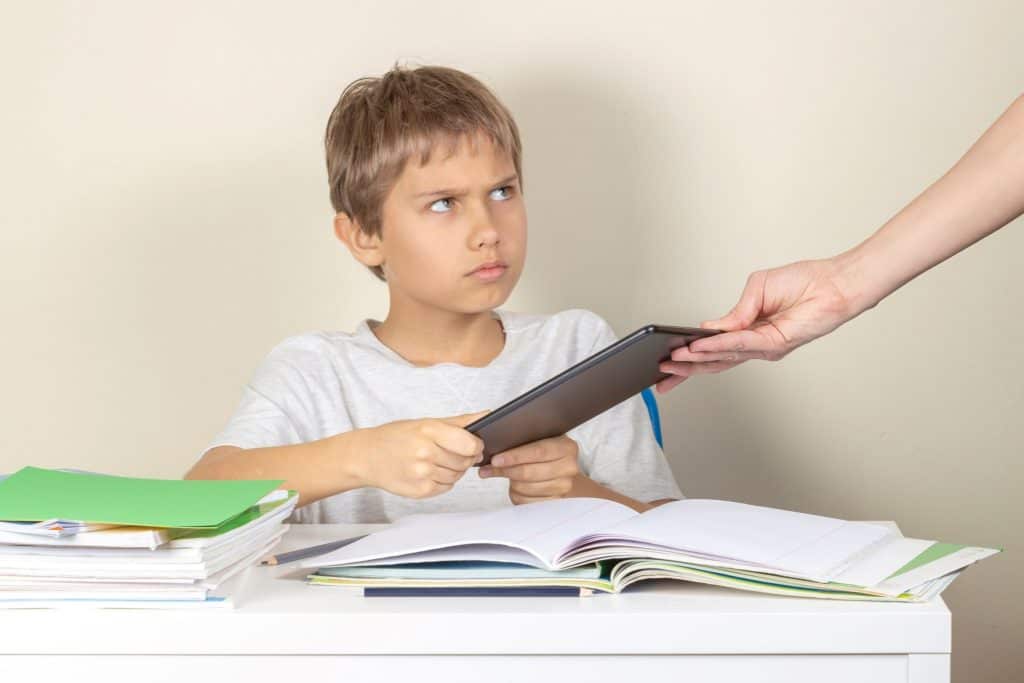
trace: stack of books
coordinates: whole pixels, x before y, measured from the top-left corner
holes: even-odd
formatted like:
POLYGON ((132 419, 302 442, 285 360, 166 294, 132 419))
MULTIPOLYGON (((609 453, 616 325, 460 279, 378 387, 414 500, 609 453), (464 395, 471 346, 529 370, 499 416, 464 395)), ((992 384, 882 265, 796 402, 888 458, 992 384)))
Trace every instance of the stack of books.
POLYGON ((277 489, 280 481, 195 481, 142 479, 27 467, 0 481, 0 608, 73 606, 128 607, 228 607, 232 604, 224 583, 256 563, 277 544, 287 528, 284 522, 297 504, 297 494, 277 489))
POLYGON ((785 596, 848 600, 920 602, 936 597, 968 566, 1000 550, 902 537, 892 525, 848 521, 802 513, 717 500, 681 500, 641 513, 608 500, 577 498, 535 503, 492 511, 410 516, 389 528, 303 562, 303 567, 316 570, 306 580, 315 585, 362 587, 366 595, 504 595, 617 593, 638 582, 654 579, 674 579, 785 596))

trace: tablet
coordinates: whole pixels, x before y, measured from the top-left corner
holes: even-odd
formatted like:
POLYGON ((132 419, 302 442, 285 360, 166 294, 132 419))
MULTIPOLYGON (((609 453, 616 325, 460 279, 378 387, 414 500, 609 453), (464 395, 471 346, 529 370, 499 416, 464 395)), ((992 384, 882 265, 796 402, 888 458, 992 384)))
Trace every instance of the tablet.
POLYGON ((662 379, 670 376, 659 369, 660 363, 669 359, 673 350, 687 345, 696 339, 721 333, 716 330, 650 324, 641 328, 473 422, 465 428, 484 440, 484 458, 480 465, 488 464, 493 455, 534 441, 561 435, 633 396, 662 379))

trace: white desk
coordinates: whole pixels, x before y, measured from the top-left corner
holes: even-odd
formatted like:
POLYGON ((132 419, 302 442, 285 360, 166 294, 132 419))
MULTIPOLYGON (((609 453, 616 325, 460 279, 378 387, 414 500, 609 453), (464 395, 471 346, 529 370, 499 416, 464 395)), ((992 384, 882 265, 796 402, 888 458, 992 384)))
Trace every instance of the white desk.
MULTIPOLYGON (((625 680, 802 682, 949 683, 951 614, 940 599, 927 604, 852 603, 782 598, 675 582, 642 585, 625 594, 574 598, 364 598, 354 589, 304 585, 295 569, 255 567, 242 578, 235 610, 107 610, 77 609, 0 611, 0 681, 90 681, 135 680, 147 682, 293 680, 497 682, 574 681, 621 683, 625 680)), ((360 533, 366 526, 293 526, 281 549, 300 547, 360 533)))

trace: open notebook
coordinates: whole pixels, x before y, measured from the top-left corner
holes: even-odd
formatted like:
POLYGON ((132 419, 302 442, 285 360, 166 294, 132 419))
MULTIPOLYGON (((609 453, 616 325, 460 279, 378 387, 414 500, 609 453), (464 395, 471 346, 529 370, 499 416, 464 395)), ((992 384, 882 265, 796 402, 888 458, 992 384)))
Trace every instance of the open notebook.
MULTIPOLYGON (((338 568, 407 566, 425 563, 491 562, 532 566, 555 573, 547 581, 570 582, 599 590, 618 591, 639 579, 674 578, 769 592, 855 599, 925 600, 941 591, 965 566, 999 551, 903 538, 890 527, 724 501, 694 499, 668 503, 641 514, 623 505, 602 499, 573 498, 479 512, 408 516, 391 527, 330 553, 304 561, 302 566, 321 570, 309 579, 312 583, 354 585, 441 585, 449 580, 440 575, 432 579, 396 577, 393 571, 372 577, 363 572, 357 578, 338 568), (558 576, 563 569, 599 564, 607 569, 597 578, 558 576)), ((501 585, 542 584, 546 579, 508 576, 501 585)), ((449 578, 460 585, 482 584, 463 575, 449 578)))

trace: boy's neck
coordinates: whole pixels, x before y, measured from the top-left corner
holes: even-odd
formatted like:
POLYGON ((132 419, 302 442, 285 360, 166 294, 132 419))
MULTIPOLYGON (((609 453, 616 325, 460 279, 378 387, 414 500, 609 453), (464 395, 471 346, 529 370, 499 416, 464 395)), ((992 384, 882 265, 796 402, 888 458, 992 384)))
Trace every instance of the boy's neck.
POLYGON ((393 305, 386 319, 371 329, 380 341, 413 365, 423 367, 444 363, 454 363, 471 367, 484 367, 494 360, 502 351, 505 341, 504 331, 500 321, 491 311, 471 314, 434 310, 403 310, 397 311, 393 305))

